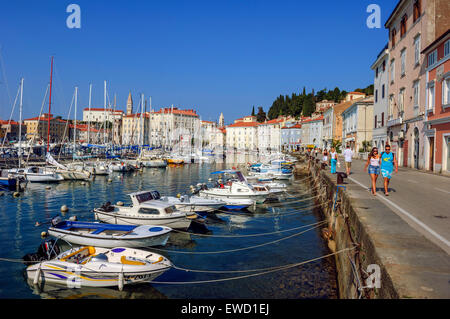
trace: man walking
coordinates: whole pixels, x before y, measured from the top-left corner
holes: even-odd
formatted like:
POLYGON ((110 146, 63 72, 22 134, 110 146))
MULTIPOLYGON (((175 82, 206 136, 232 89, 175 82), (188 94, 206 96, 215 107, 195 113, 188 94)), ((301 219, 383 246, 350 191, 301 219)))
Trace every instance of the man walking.
POLYGON ((354 154, 352 150, 351 151, 350 146, 348 143, 345 150, 344 149, 344 154, 346 169, 347 176, 351 175, 350 174, 351 167, 353 154, 354 154))
POLYGON ((392 173, 395 166, 395 171, 397 174, 398 170, 398 164, 396 158, 394 154, 390 152, 391 150, 390 145, 386 145, 385 147, 385 151, 381 155, 381 173, 384 179, 384 183, 385 195, 389 197, 388 189, 389 183, 392 176, 392 173))

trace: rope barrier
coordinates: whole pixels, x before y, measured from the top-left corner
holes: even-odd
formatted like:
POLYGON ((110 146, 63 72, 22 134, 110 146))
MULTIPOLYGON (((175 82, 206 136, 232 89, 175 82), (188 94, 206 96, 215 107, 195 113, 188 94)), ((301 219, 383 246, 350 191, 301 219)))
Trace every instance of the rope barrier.
POLYGON ((287 232, 304 228, 312 226, 316 226, 324 223, 328 221, 321 221, 319 222, 313 223, 308 225, 304 225, 302 226, 280 231, 265 233, 256 234, 236 235, 216 235, 202 234, 187 232, 182 231, 173 229, 172 231, 176 233, 186 234, 198 236, 203 237, 227 238, 238 238, 251 237, 255 237, 271 235, 287 232))
POLYGON ((317 228, 327 221, 324 221, 320 224, 315 226, 301 232, 273 241, 253 246, 247 247, 228 250, 219 251, 203 252, 196 252, 178 251, 172 250, 160 249, 153 247, 151 249, 159 251, 171 253, 190 254, 212 254, 227 253, 240 251, 252 249, 261 247, 269 245, 289 239, 307 232, 317 228))
MULTIPOLYGON (((307 206, 297 207, 301 210, 298 210, 293 212, 283 213, 261 213, 259 217, 265 217, 280 216, 282 217, 292 215, 299 213, 305 212, 315 208, 319 207, 324 204, 329 202, 332 200, 329 200, 322 203, 311 206, 307 206)), ((222 214, 237 216, 241 216, 245 215, 245 212, 237 212, 220 210, 216 210, 213 212, 218 212, 222 214)))
POLYGON ((174 284, 172 285, 181 284, 199 284, 208 283, 221 282, 242 279, 259 276, 266 274, 271 273, 278 271, 296 267, 309 263, 322 259, 327 258, 340 253, 354 249, 355 247, 350 248, 346 248, 333 253, 322 256, 298 263, 286 266, 278 267, 280 268, 270 270, 255 274, 251 274, 243 276, 239 276, 235 277, 220 279, 202 281, 180 282, 167 282, 155 281, 151 281, 151 283, 156 284, 174 284))

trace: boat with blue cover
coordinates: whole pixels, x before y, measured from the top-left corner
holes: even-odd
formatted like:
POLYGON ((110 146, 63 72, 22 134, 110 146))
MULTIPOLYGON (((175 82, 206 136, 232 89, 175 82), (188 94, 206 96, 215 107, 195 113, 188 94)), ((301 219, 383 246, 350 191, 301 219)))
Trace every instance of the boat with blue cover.
POLYGON ((95 222, 69 221, 63 221, 59 218, 52 219, 52 225, 48 230, 49 235, 59 238, 62 238, 68 242, 79 245, 90 245, 110 248, 119 246, 124 247, 139 247, 164 246, 168 240, 172 229, 168 227, 162 226, 144 225, 146 226, 106 224, 95 222))

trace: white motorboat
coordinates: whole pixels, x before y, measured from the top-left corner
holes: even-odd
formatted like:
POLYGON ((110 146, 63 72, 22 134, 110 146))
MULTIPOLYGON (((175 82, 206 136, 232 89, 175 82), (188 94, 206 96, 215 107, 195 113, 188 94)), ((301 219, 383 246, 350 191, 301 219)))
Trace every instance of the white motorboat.
POLYGON ((89 180, 92 174, 84 169, 83 165, 75 162, 68 165, 63 165, 57 162, 50 153, 46 153, 46 160, 50 165, 54 165, 55 172, 62 176, 66 180, 89 180))
POLYGON ((224 184, 221 184, 217 187, 212 188, 208 189, 207 187, 199 191, 199 196, 204 197, 220 199, 228 198, 241 199, 250 199, 254 201, 259 204, 264 202, 270 194, 269 189, 263 185, 255 187, 248 183, 248 182, 241 172, 236 170, 224 170, 222 171, 215 172, 211 174, 234 174, 237 176, 237 180, 230 180, 224 184))
POLYGON ((110 163, 109 167, 109 171, 112 172, 127 172, 131 170, 131 168, 128 164, 123 161, 114 161, 110 163))
POLYGON ((192 196, 185 195, 178 197, 163 196, 161 199, 162 200, 176 206, 175 207, 179 210, 187 212, 209 212, 217 210, 221 208, 227 204, 227 203, 221 200, 215 199, 209 199, 197 196, 192 196))
POLYGON ((94 222, 64 221, 58 217, 52 220, 52 225, 48 230, 49 235, 59 238, 61 238, 70 243, 84 246, 89 245, 111 248, 119 246, 122 247, 136 247, 165 246, 170 235, 171 228, 162 226, 140 225, 142 226, 128 225, 117 225, 94 222))
POLYGON ((121 291, 125 285, 150 282, 172 267, 172 263, 168 259, 161 255, 148 251, 124 247, 106 248, 92 246, 74 247, 61 253, 57 245, 47 241, 44 246, 35 254, 29 254, 23 258, 27 261, 39 261, 38 263, 28 266, 26 270, 27 276, 29 280, 33 280, 33 284, 37 285, 41 282, 45 283, 65 285, 71 288, 92 287, 118 287, 121 291))
POLYGON ((110 173, 108 164, 104 162, 100 161, 95 161, 97 162, 89 162, 85 164, 85 169, 94 175, 107 175, 110 173))
POLYGON ((166 161, 162 159, 158 159, 154 158, 155 159, 143 159, 141 160, 142 164, 146 167, 155 168, 164 168, 167 166, 167 162, 166 161))
POLYGON ((189 228, 191 221, 198 216, 194 213, 188 213, 183 211, 177 210, 175 206, 158 198, 159 193, 155 191, 143 191, 129 194, 132 202, 132 206, 122 206, 112 205, 108 203, 99 208, 94 209, 95 218, 106 223, 115 224, 138 225, 153 225, 166 226, 178 229, 185 229, 189 228))
POLYGON ((64 178, 54 170, 46 167, 30 166, 31 167, 21 168, 9 169, 8 172, 16 174, 20 176, 24 176, 29 182, 58 182, 64 180, 64 178))

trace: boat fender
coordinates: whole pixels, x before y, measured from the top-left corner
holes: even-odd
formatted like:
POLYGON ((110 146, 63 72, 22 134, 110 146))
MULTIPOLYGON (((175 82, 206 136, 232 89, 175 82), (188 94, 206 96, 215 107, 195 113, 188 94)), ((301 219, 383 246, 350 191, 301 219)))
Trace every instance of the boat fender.
POLYGON ((38 284, 40 275, 41 273, 41 263, 36 271, 33 281, 33 284, 36 285, 38 284))
POLYGON ((61 212, 67 212, 69 210, 67 206, 66 205, 62 205, 61 208, 61 212))
POLYGON ((122 270, 119 274, 118 281, 118 287, 121 292, 123 290, 124 282, 124 278, 122 270))
POLYGON ((48 233, 44 231, 42 232, 41 233, 41 237, 44 238, 48 236, 48 233))

